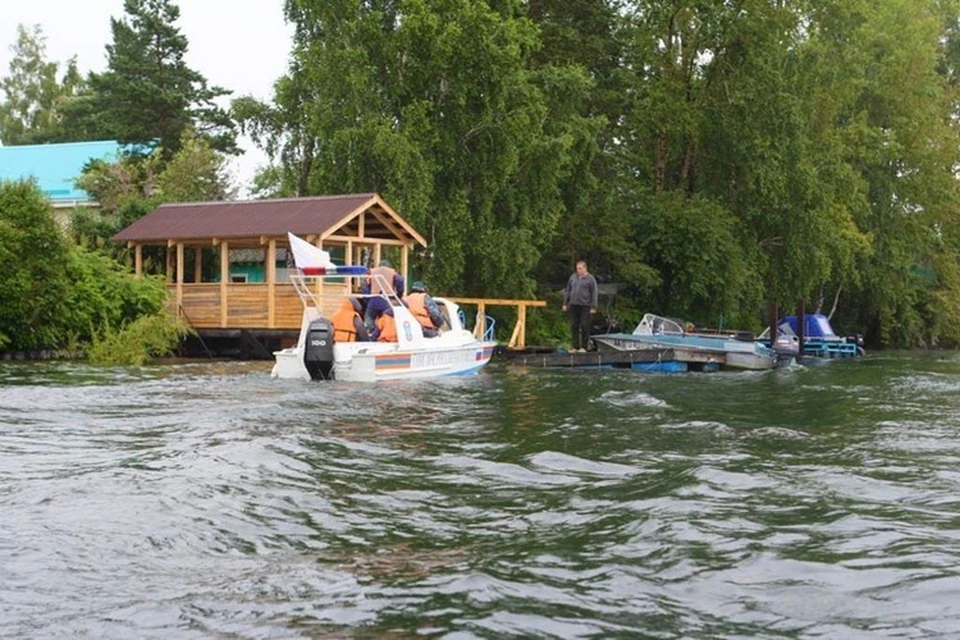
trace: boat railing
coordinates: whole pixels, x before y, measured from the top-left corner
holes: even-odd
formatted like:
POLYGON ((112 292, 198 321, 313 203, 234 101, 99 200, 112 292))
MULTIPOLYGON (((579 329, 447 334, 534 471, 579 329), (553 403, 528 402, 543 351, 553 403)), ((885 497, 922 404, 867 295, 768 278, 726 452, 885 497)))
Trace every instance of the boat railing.
POLYGON ((345 297, 352 297, 360 299, 383 298, 394 308, 404 306, 400 297, 382 275, 365 273, 345 273, 341 271, 333 273, 318 274, 300 273, 290 275, 289 279, 305 306, 312 306, 323 312, 323 300, 336 299, 341 299, 345 297), (353 292, 351 285, 346 292, 341 287, 334 290, 325 290, 321 284, 325 279, 345 279, 346 281, 371 278, 371 293, 353 292), (372 294, 373 284, 376 284, 380 291, 372 294))
MULTIPOLYGON (((483 327, 483 332, 482 336, 476 336, 484 341, 490 342, 495 340, 495 330, 496 320, 492 317, 478 311, 476 315, 475 323, 474 327, 483 327)), ((458 313, 461 327, 467 327, 466 315, 462 308, 458 308, 458 313)))
POLYGON ((481 315, 483 318, 483 324, 484 330, 482 340, 486 342, 491 342, 495 340, 495 328, 496 320, 492 317, 485 314, 481 314, 478 311, 477 318, 477 323, 481 322, 481 315))

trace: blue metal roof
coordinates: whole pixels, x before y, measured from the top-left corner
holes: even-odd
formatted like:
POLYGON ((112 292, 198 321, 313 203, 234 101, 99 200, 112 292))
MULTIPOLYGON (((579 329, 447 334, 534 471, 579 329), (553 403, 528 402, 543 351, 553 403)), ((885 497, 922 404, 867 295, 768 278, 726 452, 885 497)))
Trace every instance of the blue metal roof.
POLYGON ((85 202, 91 199, 88 193, 74 186, 74 182, 80 175, 85 164, 91 159, 103 159, 114 161, 119 158, 121 146, 117 141, 92 141, 85 142, 13 146, 0 146, 0 180, 18 181, 22 179, 35 178, 40 188, 54 203, 78 201, 85 202))

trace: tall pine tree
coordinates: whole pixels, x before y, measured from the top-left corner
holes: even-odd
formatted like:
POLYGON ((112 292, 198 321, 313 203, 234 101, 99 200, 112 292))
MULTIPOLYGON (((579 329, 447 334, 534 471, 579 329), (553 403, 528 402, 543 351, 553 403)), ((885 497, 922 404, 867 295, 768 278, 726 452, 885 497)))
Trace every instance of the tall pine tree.
POLYGON ((93 92, 94 113, 103 135, 127 143, 151 144, 158 141, 168 159, 179 150, 184 131, 191 127, 216 150, 229 153, 237 152, 235 126, 229 115, 215 104, 216 98, 227 95, 229 91, 219 87, 209 87, 203 75, 187 66, 184 59, 189 42, 175 24, 180 14, 179 7, 168 0, 124 0, 125 19, 110 19, 114 43, 107 45, 108 69, 102 73, 90 75, 89 82, 93 92))

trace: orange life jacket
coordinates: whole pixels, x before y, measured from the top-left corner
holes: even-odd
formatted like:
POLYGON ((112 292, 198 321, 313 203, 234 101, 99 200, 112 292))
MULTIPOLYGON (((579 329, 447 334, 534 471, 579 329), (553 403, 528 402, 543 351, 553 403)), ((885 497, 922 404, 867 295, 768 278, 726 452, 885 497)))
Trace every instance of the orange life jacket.
POLYGON ((331 318, 334 328, 334 338, 336 342, 352 342, 357 340, 357 336, 355 320, 361 318, 355 310, 353 305, 350 300, 344 300, 342 305, 338 311, 333 314, 331 318))
POLYGON ((381 275, 392 293, 394 285, 394 279, 397 274, 395 270, 390 267, 381 266, 375 268, 370 271, 371 294, 379 294, 383 292, 379 279, 374 277, 376 275, 381 275))
POLYGON ((378 341, 387 342, 398 342, 398 338, 396 326, 395 317, 384 312, 377 320, 377 326, 379 330, 378 341))
POLYGON ((425 305, 426 293, 413 293, 403 299, 412 314, 424 328, 432 329, 436 328, 425 305))

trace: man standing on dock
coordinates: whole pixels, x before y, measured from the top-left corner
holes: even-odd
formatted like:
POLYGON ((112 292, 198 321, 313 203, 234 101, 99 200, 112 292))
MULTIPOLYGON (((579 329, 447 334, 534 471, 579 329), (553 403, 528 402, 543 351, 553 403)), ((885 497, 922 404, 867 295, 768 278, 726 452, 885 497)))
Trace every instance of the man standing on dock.
POLYGON ((576 264, 576 272, 572 274, 565 288, 562 310, 569 313, 571 321, 572 337, 571 352, 585 352, 589 342, 590 328, 590 316, 597 312, 598 300, 598 291, 596 279, 587 270, 587 266, 585 260, 578 260, 576 264))

